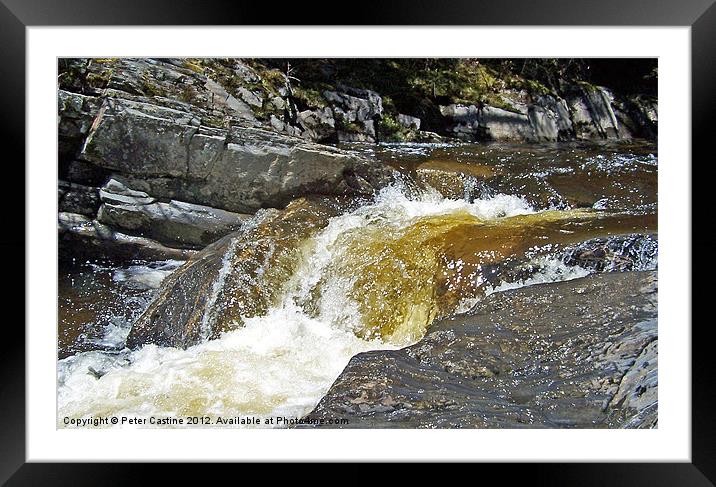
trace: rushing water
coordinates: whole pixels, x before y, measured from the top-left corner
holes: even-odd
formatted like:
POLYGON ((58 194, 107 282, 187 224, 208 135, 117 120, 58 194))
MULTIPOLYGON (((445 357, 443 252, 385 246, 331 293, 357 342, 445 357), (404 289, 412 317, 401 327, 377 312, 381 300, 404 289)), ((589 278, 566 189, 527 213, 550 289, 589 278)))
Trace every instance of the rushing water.
MULTIPOLYGON (((161 281, 182 263, 178 262, 138 263, 120 266, 87 264, 60 268, 60 359, 58 363, 58 426, 66 417, 131 416, 283 416, 296 419, 310 412, 353 355, 364 351, 405 346, 419 340, 434 319, 465 311, 486 294, 524 285, 577 278, 598 270, 624 270, 656 267, 656 149, 649 145, 528 147, 412 144, 353 148, 397 167, 405 176, 372 199, 338 214, 294 245, 292 265, 262 269, 251 276, 252 283, 277 290, 266 306, 229 323, 218 339, 205 341, 186 350, 150 345, 131 351, 122 347, 131 324, 152 300, 161 281), (608 263, 591 264, 580 247, 601 237, 600 251, 614 256, 608 263)), ((239 273, 227 251, 223 272, 213 284, 209 307, 218 305, 229 290, 226 274, 239 273)), ((229 252, 240 252, 238 240, 229 252)))

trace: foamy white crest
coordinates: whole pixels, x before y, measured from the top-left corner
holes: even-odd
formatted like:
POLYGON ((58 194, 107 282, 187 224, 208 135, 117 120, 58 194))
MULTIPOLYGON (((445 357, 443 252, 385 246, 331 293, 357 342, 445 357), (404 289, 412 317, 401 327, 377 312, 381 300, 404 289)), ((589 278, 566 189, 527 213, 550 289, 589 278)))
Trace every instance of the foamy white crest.
POLYGON ((414 218, 447 214, 460 211, 464 211, 482 219, 489 219, 529 214, 535 212, 525 198, 512 195, 499 194, 483 199, 477 199, 472 202, 468 202, 462 199, 450 199, 446 198, 433 188, 428 188, 420 193, 416 198, 409 198, 400 183, 383 189, 377 196, 374 204, 359 208, 352 214, 360 214, 383 219, 398 225, 410 224, 414 218))

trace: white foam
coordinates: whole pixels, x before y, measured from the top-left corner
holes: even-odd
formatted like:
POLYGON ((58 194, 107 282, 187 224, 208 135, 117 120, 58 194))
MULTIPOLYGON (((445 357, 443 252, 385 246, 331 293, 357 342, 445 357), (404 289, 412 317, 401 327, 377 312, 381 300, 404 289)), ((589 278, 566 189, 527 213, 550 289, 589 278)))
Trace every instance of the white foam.
POLYGON ((102 415, 147 416, 217 415, 225 417, 241 415, 302 417, 313 408, 353 355, 368 350, 391 347, 378 341, 363 341, 353 334, 308 317, 297 308, 284 307, 272 311, 264 317, 248 319, 244 328, 224 334, 220 339, 205 342, 185 350, 148 345, 135 352, 114 358, 97 352, 80 354, 60 362, 58 403, 60 416, 85 417, 102 415), (99 380, 88 370, 88 366, 104 374, 99 380), (125 365, 128 358, 132 365, 125 365))

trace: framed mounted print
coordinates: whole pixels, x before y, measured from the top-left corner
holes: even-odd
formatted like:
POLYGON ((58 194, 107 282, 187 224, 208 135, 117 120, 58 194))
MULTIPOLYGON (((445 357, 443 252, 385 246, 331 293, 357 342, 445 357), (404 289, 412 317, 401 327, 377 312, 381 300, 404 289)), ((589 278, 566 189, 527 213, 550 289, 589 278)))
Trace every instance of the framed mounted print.
MULTIPOLYGON (((691 320, 692 161, 704 157, 713 108, 715 6, 695 1, 686 4, 507 2, 511 5, 383 6, 347 19, 307 19, 313 26, 288 25, 288 12, 273 12, 269 26, 250 25, 267 15, 269 6, 155 2, 98 5, 81 1, 25 3, 2 1, 3 83, 5 142, 19 150, 6 180, 25 206, 26 233, 8 227, 5 242, 9 276, 25 275, 25 313, 24 339, 8 340, 3 360, 2 472, 9 485, 94 479, 94 462, 407 461, 550 462, 538 468, 543 477, 564 484, 709 485, 715 474, 707 331, 691 320)), ((102 465, 117 483, 133 474, 131 468, 102 465)))

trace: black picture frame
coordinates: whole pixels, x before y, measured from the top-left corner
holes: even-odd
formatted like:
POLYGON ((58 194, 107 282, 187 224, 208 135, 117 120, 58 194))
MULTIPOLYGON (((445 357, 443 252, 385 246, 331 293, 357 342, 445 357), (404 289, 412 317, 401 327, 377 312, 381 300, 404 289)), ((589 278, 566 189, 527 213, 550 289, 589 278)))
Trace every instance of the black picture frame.
MULTIPOLYGON (((7 275, 24 276, 26 259, 24 224, 19 222, 19 205, 23 208, 24 223, 25 184, 32 184, 25 177, 25 102, 26 26, 92 25, 293 25, 300 22, 310 25, 384 25, 649 26, 691 26, 692 108, 692 159, 702 166, 712 161, 709 133, 716 125, 716 6, 713 0, 650 1, 646 0, 555 0, 551 1, 511 0, 492 2, 460 0, 449 2, 431 0, 386 2, 346 8, 333 2, 293 3, 293 10, 282 10, 270 2, 163 0, 0 0, 0 94, 3 111, 0 121, 2 125, 5 186, 3 192, 13 216, 13 230, 2 232, 0 239, 7 275)), ((502 465, 484 466, 499 471, 510 468, 509 478, 525 474, 546 484, 595 485, 714 485, 716 481, 716 417, 714 413, 714 370, 709 336, 710 319, 692 323, 692 463, 664 464, 656 463, 562 464, 506 466, 502 465)), ((139 479, 135 467, 121 464, 50 464, 26 463, 25 354, 25 334, 20 319, 24 311, 13 316, 7 312, 4 327, 5 342, 0 357, 0 480, 8 485, 43 484, 59 485, 122 484, 139 479)), ((32 290, 19 285, 16 277, 6 279, 4 294, 6 311, 22 309, 19 305, 32 290)), ((164 482, 169 476, 180 475, 188 481, 189 467, 177 465, 161 469, 164 482)), ((708 250, 692 240, 692 253, 708 250)), ((684 161, 685 170, 694 168, 696 163, 684 161)), ((692 194, 709 194, 698 190, 692 186, 692 194)), ((692 201, 692 209, 705 208, 692 201)), ((695 213, 692 222, 700 221, 695 213)))

